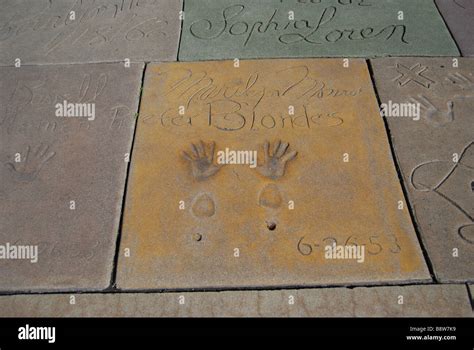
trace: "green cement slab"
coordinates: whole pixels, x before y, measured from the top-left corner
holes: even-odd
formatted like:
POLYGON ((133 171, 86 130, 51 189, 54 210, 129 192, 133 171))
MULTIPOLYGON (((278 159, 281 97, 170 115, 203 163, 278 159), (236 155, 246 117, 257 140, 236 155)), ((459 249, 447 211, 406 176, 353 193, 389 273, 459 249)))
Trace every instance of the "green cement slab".
POLYGON ((185 16, 179 58, 184 61, 215 59, 291 57, 361 57, 394 56, 458 56, 459 52, 432 0, 259 0, 194 0, 185 2, 185 16))

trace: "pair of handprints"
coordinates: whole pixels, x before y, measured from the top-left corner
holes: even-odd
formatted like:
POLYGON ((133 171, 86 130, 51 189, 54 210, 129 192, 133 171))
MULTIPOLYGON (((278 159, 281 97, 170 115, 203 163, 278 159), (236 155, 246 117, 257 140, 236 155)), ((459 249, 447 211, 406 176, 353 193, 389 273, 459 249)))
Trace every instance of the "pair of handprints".
MULTIPOLYGON (((279 140, 273 144, 272 151, 268 141, 264 143, 263 147, 264 155, 264 162, 256 167, 257 172, 263 176, 274 180, 282 177, 285 173, 286 167, 288 162, 296 158, 298 152, 289 150, 289 143, 279 140)), ((190 163, 193 177, 199 181, 205 180, 217 173, 224 165, 214 163, 215 149, 215 141, 207 145, 202 141, 200 141, 196 144, 191 144, 191 152, 183 151, 182 157, 190 163)))

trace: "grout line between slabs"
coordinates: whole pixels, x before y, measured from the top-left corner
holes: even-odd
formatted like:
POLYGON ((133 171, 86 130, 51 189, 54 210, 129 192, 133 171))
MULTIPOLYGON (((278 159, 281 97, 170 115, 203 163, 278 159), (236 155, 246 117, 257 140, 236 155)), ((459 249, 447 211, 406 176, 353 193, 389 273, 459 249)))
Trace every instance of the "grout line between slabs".
POLYGON ((464 57, 464 56, 453 34, 440 9, 438 5, 436 0, 433 0, 434 5, 445 26, 445 27, 450 35, 451 39, 454 43, 458 51, 460 57, 464 57))
POLYGON ((365 288, 373 289, 382 288, 412 287, 421 286, 440 286, 455 285, 459 286, 465 284, 462 282, 448 283, 440 284, 428 281, 419 281, 414 280, 410 281, 389 283, 391 282, 384 282, 384 284, 371 284, 337 285, 316 285, 296 286, 298 285, 270 287, 269 286, 255 287, 233 287, 199 288, 141 289, 131 289, 123 290, 119 289, 93 290, 72 290, 28 291, 0 292, 0 297, 23 295, 69 295, 92 294, 104 295, 125 294, 163 294, 186 293, 208 293, 241 292, 267 292, 290 291, 308 290, 347 289, 351 290, 365 288))
MULTIPOLYGON (((446 58, 456 58, 465 57, 474 59, 474 56, 463 56, 460 54, 459 56, 451 55, 403 55, 366 56, 316 56, 305 56, 283 57, 279 56, 265 57, 251 57, 239 58, 240 61, 259 60, 286 60, 311 59, 315 60, 322 59, 330 59, 339 60, 347 58, 348 59, 353 59, 368 60, 394 58, 437 58, 441 59, 446 58)), ((210 57, 205 59, 189 60, 179 60, 179 53, 181 46, 181 38, 180 36, 178 51, 176 60, 134 60, 130 62, 131 64, 168 63, 178 63, 176 62, 187 63, 210 62, 217 61, 231 61, 236 58, 214 58, 210 57)), ((112 60, 108 61, 71 62, 67 63, 62 62, 56 63, 32 63, 22 64, 20 68, 16 68, 21 70, 21 67, 36 67, 59 66, 81 65, 112 64, 119 64, 123 65, 124 60, 112 60)), ((0 64, 0 68, 15 68, 13 64, 0 64)))
POLYGON ((176 62, 180 62, 179 57, 179 56, 181 49, 181 45, 183 37, 183 31, 185 16, 185 11, 184 13, 185 7, 185 1, 187 0, 183 0, 182 3, 182 8, 181 10, 184 17, 180 20, 180 32, 178 44, 177 49, 176 58, 176 62))
POLYGON ((469 301, 471 305, 471 307, 474 313, 474 302, 473 295, 472 295, 469 283, 466 283, 467 294, 468 294, 469 301))
POLYGON ((121 209, 119 226, 117 234, 116 243, 111 276, 110 283, 109 287, 104 290, 112 290, 116 289, 116 283, 118 268, 118 263, 119 259, 121 242, 123 226, 124 215, 126 206, 126 201, 128 190, 128 184, 130 176, 132 160, 133 158, 133 152, 138 125, 138 120, 141 104, 144 87, 145 72, 148 64, 144 63, 143 67, 138 94, 137 110, 134 116, 135 122, 131 144, 130 146, 129 161, 127 165, 121 209))
MULTIPOLYGON (((392 161, 395 167, 404 197, 405 202, 407 205, 408 210, 422 253, 432 279, 437 283, 439 283, 436 277, 433 265, 429 257, 428 252, 424 244, 418 223, 407 192, 401 169, 395 149, 390 129, 386 118, 381 117, 385 126, 387 139, 389 144, 392 157, 392 161)), ((371 79, 374 92, 378 105, 381 106, 381 99, 378 92, 371 60, 366 60, 369 73, 371 79)))

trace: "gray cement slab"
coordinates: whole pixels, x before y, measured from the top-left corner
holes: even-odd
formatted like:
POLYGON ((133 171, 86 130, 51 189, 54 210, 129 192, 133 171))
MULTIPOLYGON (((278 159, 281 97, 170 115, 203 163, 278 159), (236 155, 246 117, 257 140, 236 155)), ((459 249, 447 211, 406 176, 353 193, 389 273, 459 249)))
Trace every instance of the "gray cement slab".
POLYGON ((95 64, 91 65, 0 67, 0 291, 29 290, 105 289, 110 282, 126 177, 127 159, 131 146, 143 69, 143 64, 133 64, 129 69, 120 64, 95 64))

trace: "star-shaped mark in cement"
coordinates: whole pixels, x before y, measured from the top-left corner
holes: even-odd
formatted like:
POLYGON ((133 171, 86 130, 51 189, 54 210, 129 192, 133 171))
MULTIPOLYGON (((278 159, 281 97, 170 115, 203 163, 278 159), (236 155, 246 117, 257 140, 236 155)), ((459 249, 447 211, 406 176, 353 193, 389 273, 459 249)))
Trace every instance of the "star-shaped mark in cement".
POLYGON ((398 63, 397 62, 396 69, 399 74, 393 81, 398 82, 399 86, 403 87, 407 85, 412 82, 429 89, 432 86, 430 85, 436 82, 423 75, 429 68, 418 63, 410 67, 408 67, 402 64, 398 63))

